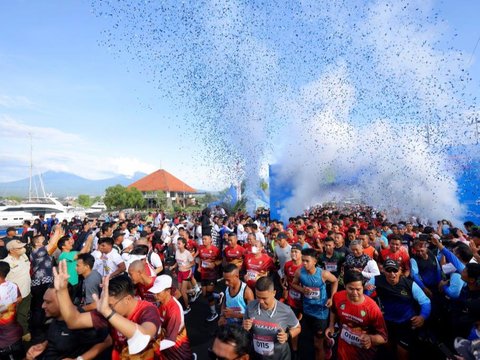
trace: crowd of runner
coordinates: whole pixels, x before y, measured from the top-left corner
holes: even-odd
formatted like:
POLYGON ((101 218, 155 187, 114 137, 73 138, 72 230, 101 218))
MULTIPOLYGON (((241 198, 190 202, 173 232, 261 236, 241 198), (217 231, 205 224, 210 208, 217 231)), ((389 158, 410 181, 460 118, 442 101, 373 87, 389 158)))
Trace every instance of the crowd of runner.
POLYGON ((385 215, 363 206, 339 209, 327 206, 314 208, 286 222, 269 219, 268 211, 259 211, 253 218, 241 212, 229 215, 220 206, 197 213, 178 213, 168 218, 162 211, 107 218, 103 221, 88 219, 59 222, 54 216, 25 221, 21 235, 15 228, 7 228, 7 235, 0 240, 0 359, 197 359, 192 351, 185 319, 193 311, 205 310, 205 322, 219 324, 208 354, 213 359, 301 359, 310 347, 316 359, 412 359, 426 349, 434 349, 436 355, 449 359, 480 359, 480 230, 474 223, 454 224, 442 219, 431 227, 414 220, 391 223, 385 215), (208 307, 190 307, 202 296, 208 307))

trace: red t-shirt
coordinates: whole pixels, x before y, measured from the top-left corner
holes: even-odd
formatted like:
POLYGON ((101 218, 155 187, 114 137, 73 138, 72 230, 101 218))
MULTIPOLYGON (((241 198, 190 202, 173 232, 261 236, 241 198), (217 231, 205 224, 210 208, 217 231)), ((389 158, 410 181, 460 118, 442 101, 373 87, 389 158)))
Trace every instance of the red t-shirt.
POLYGON ((378 334, 387 339, 387 331, 384 319, 380 309, 374 300, 366 296, 361 304, 355 304, 349 301, 345 290, 336 293, 333 298, 333 302, 332 311, 336 314, 338 322, 340 326, 340 334, 338 342, 338 346, 337 359, 342 360, 352 359, 367 360, 373 359, 377 348, 373 347, 367 350, 361 347, 359 343, 358 335, 365 332, 372 335, 378 334))
POLYGON ((386 260, 390 259, 395 261, 399 263, 401 266, 403 271, 408 270, 410 270, 410 259, 408 253, 402 248, 398 251, 396 253, 392 253, 390 249, 391 248, 387 248, 382 250, 380 254, 381 261, 382 265, 386 260))
MULTIPOLYGON (((243 256, 246 258, 247 255, 252 255, 252 249, 251 251, 252 245, 248 243, 244 244, 243 246, 245 250, 243 256)), ((262 249, 262 253, 266 253, 265 249, 262 249)))
POLYGON ((268 271, 274 270, 274 263, 271 257, 264 253, 262 253, 258 258, 253 255, 248 255, 245 259, 245 266, 246 272, 245 279, 248 286, 253 289, 254 288, 259 274, 268 271))
POLYGON ((301 262, 299 265, 294 264, 292 260, 285 263, 284 269, 285 277, 288 285, 289 291, 288 289, 287 304, 290 306, 297 309, 302 309, 302 294, 292 288, 291 287, 296 271, 303 266, 301 262))
POLYGON ((152 293, 148 291, 153 285, 156 278, 157 277, 151 277, 150 279, 150 283, 146 285, 140 284, 136 284, 136 294, 143 300, 147 301, 151 303, 156 303, 155 295, 152 293))
POLYGON ((320 237, 316 234, 311 237, 306 236, 305 240, 311 247, 315 248, 316 246, 317 239, 320 237))
POLYGON ((287 242, 291 245, 292 245, 297 242, 298 242, 298 238, 295 236, 294 236, 291 238, 287 236, 287 242))
POLYGON ((368 227, 368 223, 364 221, 360 221, 362 222, 359 222, 359 228, 362 230, 366 230, 368 227))
POLYGON ((218 276, 217 266, 210 268, 206 267, 208 263, 207 264, 207 260, 215 261, 221 259, 220 250, 216 246, 212 245, 208 248, 203 245, 199 247, 199 253, 198 255, 201 261, 200 271, 202 280, 215 280, 218 276))
POLYGON ((198 245, 194 240, 190 239, 187 240, 186 248, 192 255, 192 256, 196 253, 198 249, 198 245))
MULTIPOLYGON (((158 308, 152 304, 146 301, 138 300, 136 307, 134 309, 128 318, 131 321, 137 324, 141 324, 147 322, 153 323, 156 328, 156 334, 160 326, 160 318, 158 308)), ((112 352, 112 360, 119 360, 123 358, 122 353, 128 354, 128 349, 127 338, 113 327, 111 327, 111 335, 113 339, 113 344, 114 348, 112 352)), ((101 314, 96 311, 91 311, 90 314, 92 318, 93 328, 98 329, 103 328, 108 326, 108 322, 101 314)), ((152 356, 146 355, 153 346, 153 341, 138 355, 143 356, 142 359, 149 360, 154 360, 153 351, 152 352, 152 356)))
POLYGON ((175 345, 161 352, 161 358, 166 359, 191 359, 193 355, 191 349, 185 327, 183 311, 181 304, 172 296, 166 304, 162 304, 159 309, 161 325, 162 329, 165 329, 165 335, 164 339, 175 342, 175 345))
POLYGON ((235 247, 226 246, 224 251, 226 260, 229 264, 230 263, 234 260, 243 260, 244 253, 246 252, 246 249, 240 245, 237 244, 235 247))
POLYGON ((287 229, 292 229, 294 232, 295 235, 297 231, 296 226, 295 224, 289 224, 287 227, 287 229))

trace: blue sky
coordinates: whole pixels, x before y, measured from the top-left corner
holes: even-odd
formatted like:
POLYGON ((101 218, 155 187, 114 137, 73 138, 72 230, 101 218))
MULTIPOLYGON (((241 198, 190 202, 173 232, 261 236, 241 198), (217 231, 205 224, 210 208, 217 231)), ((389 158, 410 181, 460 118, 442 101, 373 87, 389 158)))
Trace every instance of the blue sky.
MULTIPOLYGON (((37 169, 69 171, 88 178, 104 178, 119 173, 128 175, 136 171, 150 172, 162 167, 197 188, 221 188, 226 186, 224 178, 212 176, 219 173, 219 165, 205 155, 204 144, 196 128, 191 129, 186 121, 191 115, 175 92, 168 89, 176 84, 152 80, 150 68, 145 68, 145 61, 140 61, 129 51, 121 51, 122 44, 110 47, 104 32, 111 30, 111 20, 94 12, 90 1, 11 1, 0 1, 0 137, 0 182, 28 177, 29 143, 27 133, 33 133, 34 161, 37 169)), ((449 26, 443 30, 439 47, 453 47, 464 52, 473 80, 467 89, 477 94, 480 87, 480 44, 472 56, 475 45, 480 36, 480 2, 473 0, 432 1, 432 5, 449 26)), ((299 80, 292 77, 288 82, 299 80)))

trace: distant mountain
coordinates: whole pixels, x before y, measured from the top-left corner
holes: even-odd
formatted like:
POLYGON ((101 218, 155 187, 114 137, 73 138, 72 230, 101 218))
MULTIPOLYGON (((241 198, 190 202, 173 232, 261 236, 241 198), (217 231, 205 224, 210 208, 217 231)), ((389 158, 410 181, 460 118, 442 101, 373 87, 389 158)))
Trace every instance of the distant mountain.
MULTIPOLYGON (((92 180, 81 177, 71 173, 49 171, 42 174, 42 178, 46 193, 52 193, 54 197, 76 196, 80 194, 85 194, 93 196, 103 195, 106 188, 112 186, 119 184, 123 186, 126 186, 147 175, 146 174, 137 172, 131 177, 120 175, 110 178, 98 180, 92 180)), ((29 178, 10 182, 0 183, 0 196, 15 196, 28 197, 29 178)), ((40 183, 37 175, 33 180, 40 192, 40 183)))

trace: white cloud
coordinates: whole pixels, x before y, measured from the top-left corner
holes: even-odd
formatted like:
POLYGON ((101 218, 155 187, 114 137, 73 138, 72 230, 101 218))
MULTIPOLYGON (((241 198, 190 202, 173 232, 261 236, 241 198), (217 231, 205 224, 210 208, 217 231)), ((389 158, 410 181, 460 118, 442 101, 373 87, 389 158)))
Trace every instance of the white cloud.
POLYGON ((9 108, 30 108, 34 106, 34 103, 26 97, 24 96, 14 96, 4 95, 0 94, 0 107, 9 108))
POLYGON ((140 172, 149 173, 153 172, 159 168, 152 165, 153 164, 138 159, 134 157, 121 157, 111 157, 106 159, 107 167, 114 173, 118 173, 129 176, 133 176, 135 172, 140 172))
POLYGON ((81 138, 76 134, 65 132, 56 128, 44 127, 29 125, 15 119, 7 115, 0 115, 0 134, 2 134, 2 138, 6 137, 23 140, 28 138, 30 133, 34 140, 52 142, 56 144, 68 144, 81 141, 81 138))
POLYGON ((157 169, 152 164, 132 156, 112 156, 106 145, 100 143, 96 143, 77 134, 67 132, 54 128, 29 125, 3 114, 0 118, 0 135, 2 139, 0 155, 0 165, 9 168, 0 174, 0 181, 4 182, 28 177, 30 160, 30 144, 27 134, 32 133, 33 153, 33 164, 36 172, 53 171, 60 171, 73 173, 86 178, 95 179, 106 178, 120 174, 130 176, 137 172, 149 173, 157 169))

